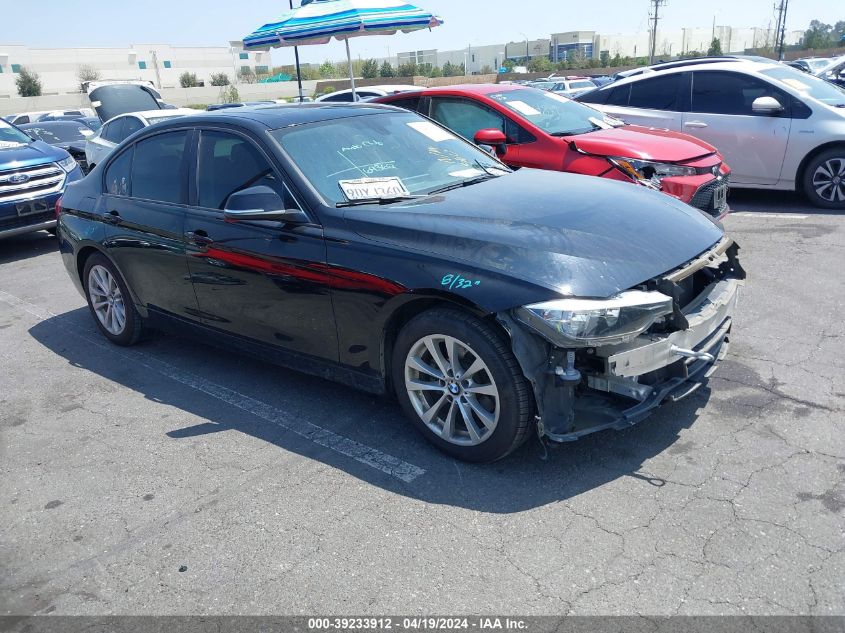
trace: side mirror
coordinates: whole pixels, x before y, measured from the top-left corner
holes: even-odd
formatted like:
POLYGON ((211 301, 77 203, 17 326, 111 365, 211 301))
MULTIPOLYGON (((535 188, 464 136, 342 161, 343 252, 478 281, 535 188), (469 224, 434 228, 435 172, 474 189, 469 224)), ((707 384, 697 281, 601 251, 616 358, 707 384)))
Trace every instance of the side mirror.
POLYGON ((504 133, 500 130, 492 128, 478 130, 474 137, 474 142, 479 145, 492 146, 498 155, 503 155, 506 151, 506 145, 507 139, 504 133))
POLYGON ((764 97, 760 97, 754 100, 752 104, 752 112, 760 114, 773 114, 781 112, 785 109, 776 98, 765 96, 764 97))
POLYGON ((241 190, 229 196, 224 209, 224 217, 228 222, 247 221, 276 221, 288 223, 305 223, 309 221, 306 215, 299 209, 286 209, 281 196, 269 186, 259 185, 241 190))

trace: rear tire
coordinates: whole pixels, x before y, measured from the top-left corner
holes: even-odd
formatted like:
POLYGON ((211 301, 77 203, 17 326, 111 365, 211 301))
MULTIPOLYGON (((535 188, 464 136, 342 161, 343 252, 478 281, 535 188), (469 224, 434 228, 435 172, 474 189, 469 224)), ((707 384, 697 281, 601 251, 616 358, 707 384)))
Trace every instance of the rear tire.
POLYGON ((420 314, 405 325, 397 337, 392 358, 392 379, 397 396, 404 411, 427 440, 451 456, 470 462, 491 462, 502 458, 516 449, 527 439, 532 425, 533 401, 529 385, 506 340, 490 325, 457 309, 437 308, 420 314))
POLYGON ((803 188, 806 196, 813 205, 824 208, 837 209, 845 209, 845 146, 839 146, 821 153, 809 162, 804 172, 803 181, 803 188))
POLYGON ((139 340, 143 330, 141 318, 135 307, 125 282, 111 261, 100 253, 92 254, 86 261, 83 276, 83 283, 90 312, 100 332, 112 343, 122 346, 131 346, 139 340))

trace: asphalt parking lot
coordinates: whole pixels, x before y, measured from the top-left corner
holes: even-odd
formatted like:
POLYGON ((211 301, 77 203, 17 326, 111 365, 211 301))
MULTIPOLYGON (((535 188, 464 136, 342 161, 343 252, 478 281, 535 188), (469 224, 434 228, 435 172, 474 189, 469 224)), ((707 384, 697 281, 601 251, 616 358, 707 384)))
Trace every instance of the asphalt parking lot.
POLYGON ((603 432, 551 451, 546 461, 536 440, 494 466, 459 464, 430 447, 402 416, 396 403, 161 334, 125 351, 102 340, 60 262, 54 237, 36 234, 0 242, 0 517, 0 614, 649 614, 845 614, 845 275, 845 217, 808 207, 794 194, 738 192, 725 226, 742 246, 741 257, 748 274, 732 336, 732 351, 708 386, 625 432, 603 432))

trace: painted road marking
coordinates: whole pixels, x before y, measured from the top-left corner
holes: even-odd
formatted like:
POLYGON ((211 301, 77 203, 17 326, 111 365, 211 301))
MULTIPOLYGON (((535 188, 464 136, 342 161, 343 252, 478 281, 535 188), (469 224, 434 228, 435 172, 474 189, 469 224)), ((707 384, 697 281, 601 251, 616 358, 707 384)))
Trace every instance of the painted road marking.
POLYGON ((296 419, 271 405, 188 372, 139 350, 128 351, 109 344, 98 335, 85 332, 61 322, 62 317, 8 293, 0 290, 0 300, 9 305, 23 310, 39 320, 58 319, 57 325, 73 335, 132 362, 251 414, 269 423, 284 429, 403 481, 409 483, 426 473, 424 469, 306 421, 296 419))
POLYGON ((764 218, 779 219, 802 220, 806 219, 810 216, 804 215, 800 215, 788 213, 740 212, 734 212, 736 213, 731 213, 726 217, 743 217, 764 218))

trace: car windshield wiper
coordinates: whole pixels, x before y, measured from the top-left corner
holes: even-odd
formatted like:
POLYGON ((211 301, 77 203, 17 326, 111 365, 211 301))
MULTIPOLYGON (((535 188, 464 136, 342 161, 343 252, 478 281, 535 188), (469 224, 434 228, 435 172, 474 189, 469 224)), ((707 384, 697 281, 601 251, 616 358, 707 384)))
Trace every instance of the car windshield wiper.
POLYGON ((448 185, 429 191, 427 195, 433 195, 469 186, 495 178, 508 173, 512 173, 511 171, 496 165, 485 165, 476 159, 475 164, 478 169, 482 170, 483 173, 477 176, 469 178, 469 179, 448 185), (493 174, 490 170, 502 171, 502 174, 493 174))
POLYGON ((427 197, 428 196, 414 195, 408 196, 401 196, 386 198, 370 198, 340 202, 336 204, 336 208, 340 208, 369 205, 387 205, 410 200, 427 197))

